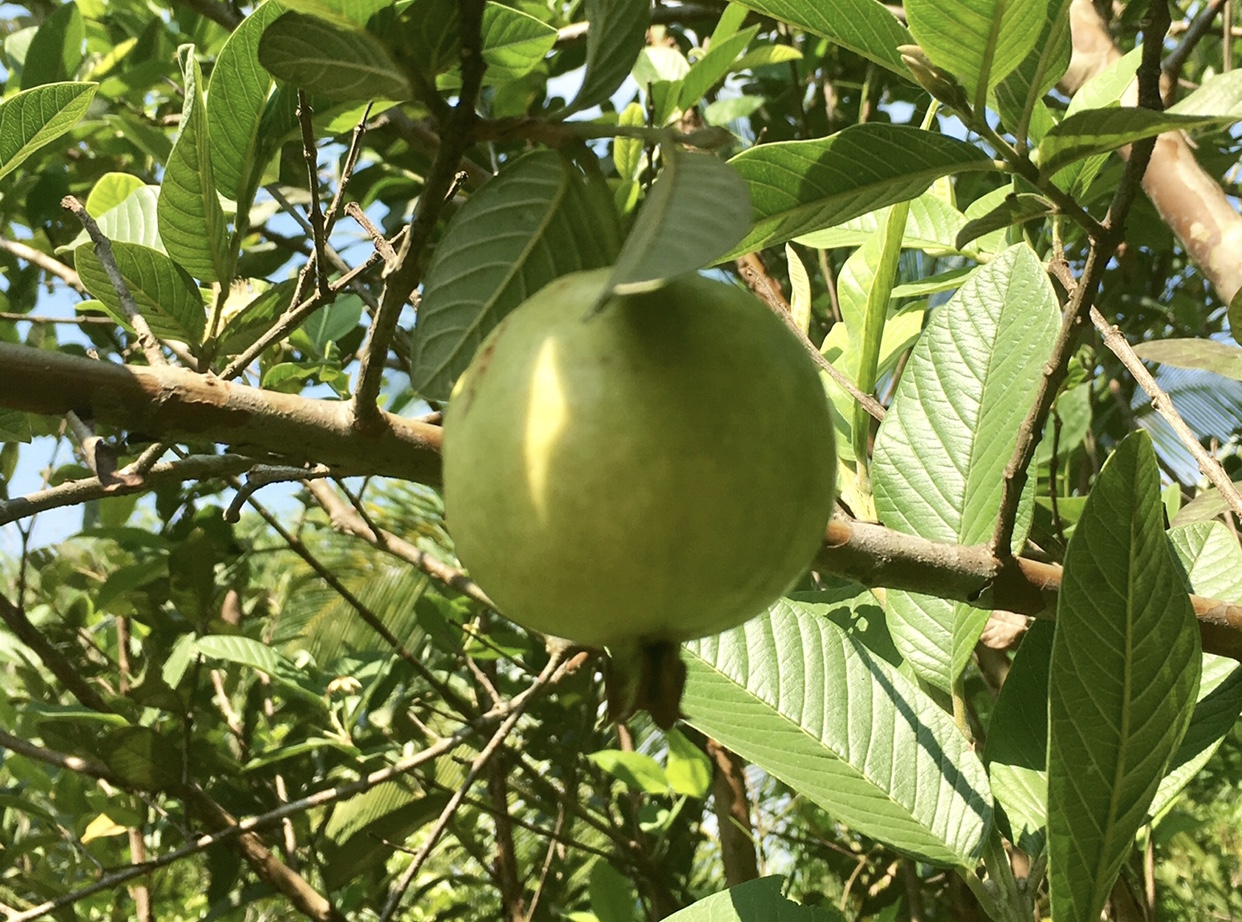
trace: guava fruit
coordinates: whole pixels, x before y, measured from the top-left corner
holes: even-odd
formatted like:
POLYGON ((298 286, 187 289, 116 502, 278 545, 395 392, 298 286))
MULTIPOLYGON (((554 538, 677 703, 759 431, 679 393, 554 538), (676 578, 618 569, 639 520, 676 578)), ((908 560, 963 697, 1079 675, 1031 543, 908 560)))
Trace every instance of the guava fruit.
POLYGON ((447 525, 463 565, 508 617, 530 629, 593 647, 648 649, 720 632, 761 612, 803 573, 822 541, 834 502, 836 461, 830 408, 813 362, 783 322, 743 289, 694 275, 680 277, 651 292, 613 296, 598 306, 610 269, 572 274, 550 283, 503 319, 486 339, 455 388, 443 421, 443 481, 447 525))

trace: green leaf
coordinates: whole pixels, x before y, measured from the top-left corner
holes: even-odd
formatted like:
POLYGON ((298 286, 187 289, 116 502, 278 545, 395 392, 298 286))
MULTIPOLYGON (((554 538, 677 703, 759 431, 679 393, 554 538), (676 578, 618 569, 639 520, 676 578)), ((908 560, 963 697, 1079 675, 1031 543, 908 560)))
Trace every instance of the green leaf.
POLYGON ((932 294, 959 288, 969 276, 975 272, 975 266, 969 266, 945 271, 913 282, 906 283, 893 288, 892 298, 908 298, 925 297, 932 294))
POLYGON ((711 758, 687 739, 680 730, 673 728, 665 732, 668 751, 666 774, 669 785, 674 792, 699 799, 706 797, 711 788, 713 773, 711 758))
MULTIPOLYGON (((140 180, 138 185, 125 199, 101 214, 96 214, 97 223, 104 236, 114 243, 121 242, 138 244, 163 252, 164 248, 159 232, 158 221, 158 187, 143 185, 140 180)), ((70 243, 56 248, 57 253, 72 252, 82 245, 90 243, 90 235, 83 229, 70 243)), ((103 205, 110 199, 111 195, 100 196, 98 203, 103 205)))
POLYGON ((419 829, 436 818, 448 802, 450 795, 445 792, 424 793, 406 779, 398 779, 377 786, 342 802, 335 807, 325 827, 320 846, 324 864, 324 879, 329 889, 338 889, 372 869, 381 867, 392 854, 391 842, 404 842, 419 829))
MULTIPOLYGON (((1223 498, 1215 487, 1210 487, 1202 492, 1178 511, 1172 521, 1172 525, 1185 525, 1212 520, 1231 508, 1229 503, 1223 498)), ((1242 480, 1233 482, 1236 489, 1242 490, 1242 480)))
MULTIPOLYGON (((613 157, 614 165, 621 179, 630 180, 636 178, 642 163, 644 145, 642 141, 636 138, 618 137, 614 139, 613 157)), ((619 124, 623 126, 640 126, 644 124, 645 116, 642 106, 636 102, 630 104, 619 114, 619 124)))
POLYGON ((16 442, 27 443, 31 441, 32 435, 29 418, 25 413, 8 409, 0 408, 0 442, 16 442))
POLYGON ((983 758, 987 767, 993 794, 1001 809, 1003 828, 1008 838, 1031 857, 1041 855, 1046 842, 1047 792, 1048 681, 1055 623, 1037 620, 1025 634, 1005 681, 990 719, 983 758))
MULTIPOLYGON (((1037 255, 1027 246, 1016 246, 976 271, 947 304, 936 310, 911 355, 876 439, 872 471, 877 513, 887 527, 933 540, 973 545, 989 539, 999 507, 1004 473, 1034 389, 1053 348, 1061 318, 1055 294, 1037 255)), ((947 691, 966 664, 988 614, 958 602, 892 589, 887 593, 890 622, 898 647, 922 678, 947 691)))
MULTIPOLYGON (((205 309, 200 291, 188 274, 162 252, 139 244, 114 241, 112 249, 116 264, 139 310, 157 338, 167 341, 179 341, 195 346, 201 342, 205 327, 205 309)), ((88 291, 103 304, 116 320, 128 327, 129 323, 122 311, 119 297, 113 288, 92 244, 75 250, 75 265, 88 291)))
POLYGON ((1107 153, 1134 142, 1170 131, 1226 124, 1234 120, 1227 116, 1186 115, 1134 107, 1114 107, 1103 109, 1087 110, 1068 116, 1048 132, 1040 143, 1039 150, 1041 173, 1050 176, 1066 166, 1093 155, 1107 153))
POLYGON ((645 38, 650 16, 650 3, 646 0, 585 0, 585 20, 590 24, 587 36, 586 71, 583 83, 576 97, 566 110, 566 115, 598 104, 610 98, 629 74, 631 67, 645 44, 645 38))
POLYGON ((206 283, 231 281, 232 270, 225 218, 216 190, 210 155, 207 120, 202 92, 202 75, 191 45, 184 45, 178 51, 185 83, 185 100, 181 118, 181 129, 168 160, 160 190, 158 209, 160 235, 169 256, 192 276, 206 283))
POLYGON ((406 100, 410 95, 410 89, 400 70, 377 39, 367 33, 339 27, 319 18, 296 12, 286 12, 269 25, 260 39, 258 51, 259 61, 274 77, 333 101, 365 102, 375 99, 406 100))
POLYGON ((666 918, 666 922, 845 922, 843 914, 827 904, 809 906, 798 904, 782 894, 783 877, 770 876, 746 882, 700 900, 666 918))
POLYGON ((731 72, 754 71, 760 68, 800 60, 804 57, 799 50, 789 45, 777 43, 753 47, 734 63, 731 68, 731 72))
POLYGON ((432 258, 412 339, 412 387, 431 399, 446 400, 457 376, 464 370, 484 336, 511 310, 550 281, 569 272, 611 265, 617 254, 619 230, 606 187, 596 179, 583 175, 574 164, 552 151, 535 151, 509 163, 454 215, 432 258))
POLYGON ((639 752, 615 750, 603 750, 588 754, 587 759, 634 791, 652 794, 667 794, 669 790, 669 782, 664 770, 652 757, 639 752))
POLYGON ((129 726, 106 731, 99 742, 99 755, 106 766, 128 785, 139 790, 154 791, 171 788, 180 782, 183 759, 179 750, 173 743, 150 728, 142 726, 129 726))
POLYGON ((713 40, 707 52, 693 64, 683 80, 679 96, 679 108, 686 110, 693 106, 706 95, 709 90, 732 70, 734 62, 758 32, 759 26, 753 26, 717 42, 713 40))
MULTIPOLYGON (((934 253, 951 253, 955 251, 955 238, 966 220, 961 212, 930 191, 911 200, 905 229, 904 246, 934 253)), ((888 208, 882 208, 828 228, 797 237, 795 241, 809 247, 824 249, 860 246, 883 228, 887 220, 888 208)))
POLYGON ((284 6, 340 27, 353 30, 365 25, 375 13, 391 5, 391 0, 283 0, 284 6))
POLYGON ((809 274, 793 246, 787 243, 784 248, 790 283, 790 314, 796 327, 805 334, 809 332, 812 310, 812 292, 809 274))
POLYGON ((253 668, 263 672, 281 683, 282 687, 296 693, 304 699, 319 704, 323 703, 321 693, 311 688, 305 673, 271 646, 255 639, 233 635, 202 635, 195 640, 195 648, 204 656, 253 668))
POLYGON ((363 311, 363 303, 357 295, 352 294, 339 297, 334 303, 321 307, 302 324, 300 331, 306 335, 317 352, 323 354, 328 345, 342 338, 357 327, 363 311))
MULTIPOLYGON (((1151 817, 1159 817, 1210 759, 1235 725, 1242 710, 1242 665, 1233 659, 1204 653, 1197 700, 1186 733, 1172 759, 1169 772, 1162 780, 1148 812, 1151 817)), ((1169 530, 1171 545, 1189 580, 1190 589, 1203 596, 1231 600, 1242 600, 1242 549, 1227 527, 1219 522, 1205 522, 1169 530)))
POLYGON ((484 8, 482 26, 483 57, 488 67, 485 79, 490 83, 515 79, 529 72, 541 62, 556 42, 557 30, 531 15, 509 6, 494 2, 487 2, 484 8))
POLYGON ((1049 785, 1049 875, 1052 916, 1067 922, 1097 920, 1187 725, 1199 683, 1200 663, 1199 632, 1186 590, 1163 530, 1159 467, 1148 436, 1141 432, 1127 436, 1103 467, 1067 549, 1059 601, 1050 678, 1048 779, 1049 785))
POLYGON ((993 162, 976 145, 917 128, 880 123, 867 123, 847 128, 825 139, 757 144, 729 161, 748 183, 755 221, 753 231, 726 255, 731 258, 825 228, 835 226, 882 207, 919 196, 937 178, 965 170, 994 170, 993 162))
POLYGON ((1008 193, 1000 204, 981 217, 968 221, 959 232, 955 241, 956 248, 961 250, 976 239, 994 231, 1038 219, 1044 218, 1057 212, 1056 206, 1050 201, 1040 195, 1029 193, 1008 193))
POLYGON ((21 76, 21 89, 27 90, 44 85, 74 80, 84 57, 85 23, 76 3, 67 3, 58 6, 40 25, 27 50, 21 76))
POLYGON ((643 290, 661 281, 711 264, 746 234, 749 227, 750 209, 746 186, 728 164, 711 154, 694 153, 666 148, 663 169, 642 206, 617 260, 610 282, 610 288, 624 292, 643 290))
POLYGON ((21 92, 0 104, 0 179, 15 169, 38 148, 69 131, 86 112, 97 90, 97 83, 57 83, 42 86, 21 92))
POLYGON ((714 100, 704 109, 703 118, 708 125, 720 127, 726 126, 733 121, 746 118, 761 108, 767 101, 765 97, 753 95, 740 96, 714 100))
POLYGON ((120 204, 138 189, 146 187, 144 181, 139 177, 131 174, 118 172, 109 172, 100 177, 92 188, 85 204, 88 214, 97 219, 110 210, 120 204))
MULTIPOLYGON (((855 382, 861 393, 873 395, 878 381, 882 346, 888 317, 889 304, 900 257, 909 208, 908 202, 900 202, 891 206, 882 236, 876 238, 880 245, 872 274, 867 285, 863 307, 862 324, 851 330, 853 342, 858 345, 858 359, 855 371, 855 382)), ((865 466, 858 461, 866 459, 870 440, 871 422, 870 415, 860 402, 854 406, 853 428, 854 456, 860 472, 865 471, 865 466)))
POLYGON ((910 34, 884 6, 871 0, 746 0, 745 6, 806 31, 820 35, 908 79, 908 73, 896 48, 912 41, 910 34))
POLYGON ((870 653, 830 621, 808 613, 797 603, 781 599, 764 615, 723 634, 684 645, 688 676, 682 706, 688 723, 773 775, 856 831, 930 864, 974 867, 991 822, 992 803, 983 767, 949 716, 896 670, 870 653))
POLYGON ((910 32, 933 64, 959 80, 971 101, 981 113, 989 90, 1018 66, 1036 45, 1046 16, 1047 0, 907 0, 905 6, 910 32))
POLYGON ((1242 116, 1242 72, 1230 71, 1212 76, 1196 90, 1169 107, 1168 111, 1178 114, 1193 115, 1228 116, 1235 119, 1242 116))
POLYGON ((996 103, 1004 124, 1022 141, 1030 135, 1038 142, 1051 124, 1045 107, 1042 118, 1033 118, 1036 108, 1044 105, 1040 102, 1068 69, 1072 50, 1069 11, 1070 0, 1045 3, 1045 20, 1036 44, 1019 66, 995 86, 996 103), (1038 125, 1038 131, 1030 131, 1038 125))
POLYGON ((591 867, 588 889, 591 907, 598 922, 634 922, 637 918, 636 910, 639 905, 636 893, 630 880, 613 867, 610 861, 602 858, 594 861, 591 867))
MULTIPOLYGON (((862 356, 862 347, 869 295, 880 265, 884 241, 880 234, 872 234, 847 259, 838 276, 838 300, 843 322, 833 326, 821 345, 821 354, 851 380, 858 380, 862 356)), ((886 318, 878 368, 881 374, 891 369, 897 358, 921 333, 927 305, 916 304, 886 318)), ((838 432, 837 443, 838 456, 850 463, 854 462, 853 425, 856 400, 830 378, 823 379, 835 409, 834 422, 838 432)), ((852 488, 849 481, 844 481, 840 488, 848 503, 852 488)), ((871 501, 869 489, 862 502, 869 508, 871 501)))
POLYGON ((1235 380, 1242 380, 1242 348, 1206 339, 1187 338, 1179 339, 1158 340, 1137 344, 1134 348, 1136 354, 1143 359, 1182 368, 1205 370, 1235 380))
MULTIPOLYGON (((206 101, 207 120, 212 164, 217 187, 226 197, 236 200, 245 196, 254 183, 254 174, 263 166, 255 161, 261 146, 260 129, 264 109, 273 86, 272 78, 259 62, 259 45, 265 30, 285 9, 279 2, 268 0, 242 22, 221 48, 213 68, 206 101)), ((239 203, 239 210, 248 208, 249 201, 239 203)))

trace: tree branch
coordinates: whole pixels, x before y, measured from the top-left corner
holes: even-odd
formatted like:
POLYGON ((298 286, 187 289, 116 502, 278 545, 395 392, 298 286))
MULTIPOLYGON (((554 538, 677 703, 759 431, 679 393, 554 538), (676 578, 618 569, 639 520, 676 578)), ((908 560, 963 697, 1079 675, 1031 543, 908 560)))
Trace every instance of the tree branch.
POLYGON ((1170 397, 1157 383, 1118 328, 1108 322, 1098 310, 1093 307, 1090 313, 1092 321, 1103 337, 1104 344, 1117 356, 1151 400, 1152 405, 1170 425, 1197 462, 1200 470, 1218 490, 1232 511, 1242 520, 1242 496, 1216 458, 1209 454, 1175 408, 1170 397))
MULTIPOLYGON (((1217 181, 1198 164, 1192 147, 1183 132, 1171 132, 1159 136, 1152 151, 1150 168, 1143 175, 1143 188, 1163 219, 1215 289, 1222 302, 1228 303, 1242 287, 1242 261, 1236 257, 1242 250, 1242 218, 1217 181)), ((1071 7, 1073 54, 1071 65, 1062 81, 1061 87, 1069 92, 1075 91, 1091 77, 1121 57, 1091 0, 1073 0, 1071 7)), ((1134 105, 1137 99, 1137 87, 1133 85, 1122 98, 1122 105, 1134 105)), ((1123 149, 1120 153, 1125 158, 1129 153, 1123 149)))
POLYGON ((106 483, 96 476, 67 482, 14 499, 0 502, 0 526, 50 509, 79 504, 100 498, 145 492, 164 483, 204 480, 238 474, 254 466, 255 461, 241 455, 193 455, 181 460, 156 464, 137 481, 120 481, 111 479, 106 483))
POLYGON ((460 161, 471 143, 471 132, 477 118, 475 107, 486 65, 482 56, 482 0, 459 0, 462 86, 457 104, 452 110, 417 204, 414 216, 392 272, 388 277, 376 315, 370 327, 352 405, 354 426, 361 432, 371 432, 383 427, 383 417, 377 403, 389 346, 403 307, 423 278, 423 251, 435 227, 444 202, 454 184, 460 161))
POLYGON ((329 465, 341 473, 368 473, 433 483, 439 480, 440 427, 381 413, 382 426, 367 434, 354 430, 348 403, 318 400, 247 387, 173 367, 125 366, 0 342, 0 407, 57 416, 73 409, 80 417, 168 439, 211 440, 260 459, 284 459, 290 463, 315 462, 329 465))
MULTIPOLYGON (((61 279, 78 293, 85 295, 87 291, 76 271, 69 266, 33 247, 21 242, 0 239, 0 249, 3 249, 61 279)), ((114 323, 109 317, 105 322, 114 323)))

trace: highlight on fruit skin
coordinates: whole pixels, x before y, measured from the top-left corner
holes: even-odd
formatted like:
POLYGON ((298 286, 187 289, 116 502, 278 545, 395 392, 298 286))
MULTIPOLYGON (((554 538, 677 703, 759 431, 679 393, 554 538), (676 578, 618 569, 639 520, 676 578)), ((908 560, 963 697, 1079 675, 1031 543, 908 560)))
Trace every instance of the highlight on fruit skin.
POLYGON ((693 275, 676 278, 655 291, 613 296, 595 310, 611 270, 580 272, 554 281, 510 313, 486 339, 456 387, 444 418, 443 471, 447 524, 462 563, 507 617, 530 629, 594 647, 677 642, 728 630, 762 611, 802 575, 822 541, 835 497, 836 456, 830 407, 813 362, 783 322, 744 289, 693 275))

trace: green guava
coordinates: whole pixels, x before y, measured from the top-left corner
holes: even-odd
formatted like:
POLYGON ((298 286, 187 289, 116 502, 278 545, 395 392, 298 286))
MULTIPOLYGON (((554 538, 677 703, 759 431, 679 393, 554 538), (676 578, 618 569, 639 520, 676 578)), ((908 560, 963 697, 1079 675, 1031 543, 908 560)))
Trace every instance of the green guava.
POLYGON ((506 616, 529 629, 594 647, 647 647, 700 637, 731 628, 762 611, 802 575, 822 542, 835 497, 836 456, 830 408, 813 362, 783 322, 743 289, 695 276, 680 277, 651 292, 614 296, 595 309, 610 274, 608 269, 567 275, 543 288, 502 320, 482 345, 456 387, 444 420, 443 475, 447 525, 463 564, 506 616))

